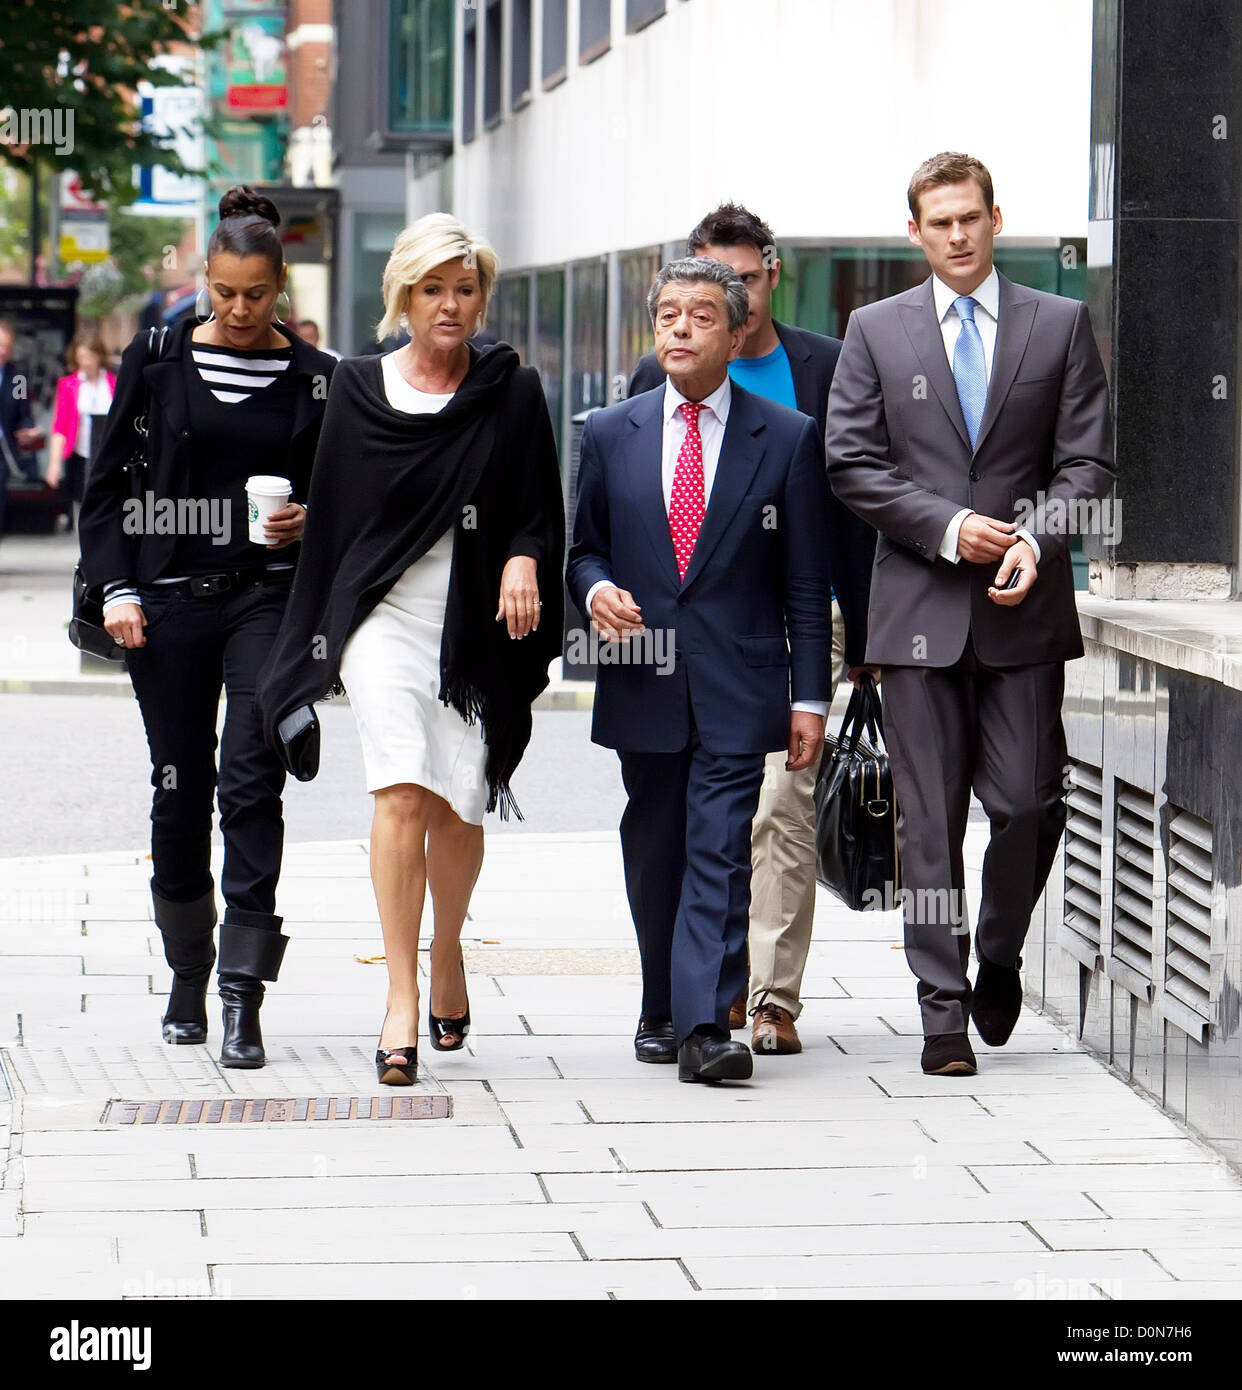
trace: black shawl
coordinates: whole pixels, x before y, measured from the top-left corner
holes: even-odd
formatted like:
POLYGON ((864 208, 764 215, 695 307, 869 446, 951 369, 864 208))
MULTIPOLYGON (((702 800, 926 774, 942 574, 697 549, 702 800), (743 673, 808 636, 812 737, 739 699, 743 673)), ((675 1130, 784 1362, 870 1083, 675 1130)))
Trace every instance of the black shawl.
POLYGON ((453 553, 440 657, 440 698, 471 723, 481 719, 487 748, 488 809, 519 814, 508 785, 531 736, 531 703, 547 684, 547 667, 560 651, 563 622, 564 509, 554 437, 537 371, 521 367, 515 349, 503 343, 471 351, 470 368, 454 396, 440 412, 414 415, 397 410, 386 401, 379 356, 343 360, 334 373, 311 480, 306 530, 290 601, 255 695, 270 746, 277 723, 294 710, 339 688, 339 664, 344 644, 407 568, 452 527, 453 553), (542 605, 539 630, 520 640, 510 639, 505 623, 496 619, 502 568, 514 554, 535 557, 542 605))

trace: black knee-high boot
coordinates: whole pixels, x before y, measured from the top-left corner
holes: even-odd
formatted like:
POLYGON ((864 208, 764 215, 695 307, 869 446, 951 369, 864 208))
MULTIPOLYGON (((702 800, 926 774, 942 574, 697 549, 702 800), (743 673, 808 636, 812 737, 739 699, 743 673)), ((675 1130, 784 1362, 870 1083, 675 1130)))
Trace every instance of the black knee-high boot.
POLYGON ((161 1021, 163 1040, 170 1044, 202 1044, 207 1036, 206 992, 212 966, 215 960, 214 932, 217 916, 213 889, 192 902, 175 902, 159 897, 152 885, 154 919, 161 932, 166 961, 175 973, 166 1011, 161 1021))
POLYGON ((279 931, 284 919, 278 916, 228 907, 220 928, 219 989, 223 1009, 224 1035, 219 1064, 224 1067, 251 1069, 261 1068, 266 1061, 258 1014, 265 994, 263 981, 276 981, 288 938, 279 931))

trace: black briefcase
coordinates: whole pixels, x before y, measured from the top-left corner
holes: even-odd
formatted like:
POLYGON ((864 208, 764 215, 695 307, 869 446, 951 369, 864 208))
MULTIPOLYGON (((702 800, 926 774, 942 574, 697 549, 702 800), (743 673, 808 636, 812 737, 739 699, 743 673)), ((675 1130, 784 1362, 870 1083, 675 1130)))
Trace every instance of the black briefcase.
POLYGON ((828 736, 814 791, 817 871, 818 881, 854 911, 891 910, 900 905, 900 863, 896 835, 897 813, 888 756, 884 746, 880 695, 871 676, 865 674, 852 695, 838 735, 828 736))

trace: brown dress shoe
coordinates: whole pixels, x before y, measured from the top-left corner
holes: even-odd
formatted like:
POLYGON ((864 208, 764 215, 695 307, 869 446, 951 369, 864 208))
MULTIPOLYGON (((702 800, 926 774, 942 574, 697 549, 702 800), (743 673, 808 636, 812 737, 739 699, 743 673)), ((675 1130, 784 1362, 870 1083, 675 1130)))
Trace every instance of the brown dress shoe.
POLYGON ((771 1003, 764 1003, 755 1011, 752 1039, 752 1049, 757 1055, 768 1054, 795 1054, 801 1052, 802 1046, 797 1033, 792 1013, 781 1006, 771 1003))
POLYGON ((748 985, 743 987, 740 993, 730 1006, 729 1027, 731 1031, 740 1029, 745 1027, 747 1018, 746 1007, 748 1000, 748 985))

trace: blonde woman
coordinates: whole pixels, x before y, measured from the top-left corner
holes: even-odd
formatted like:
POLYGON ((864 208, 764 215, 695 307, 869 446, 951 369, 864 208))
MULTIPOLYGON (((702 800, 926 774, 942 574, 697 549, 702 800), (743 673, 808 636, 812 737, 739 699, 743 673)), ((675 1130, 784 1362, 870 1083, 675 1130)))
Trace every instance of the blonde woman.
POLYGON ((509 783, 530 737, 532 701, 547 683, 547 666, 559 651, 562 628, 563 503, 553 432, 538 375, 504 342, 479 349, 469 339, 482 327, 497 271, 495 251, 450 215, 431 213, 399 235, 383 275, 384 316, 376 332, 380 341, 404 327, 411 341, 391 354, 344 360, 334 374, 311 492, 304 555, 289 608, 259 693, 270 735, 285 717, 327 693, 338 679, 348 691, 360 731, 368 789, 374 797, 370 866, 388 961, 388 1009, 375 1055, 382 1084, 411 1084, 416 1077, 419 998, 417 951, 425 893, 430 888, 434 914, 429 1012, 431 1045, 441 1051, 461 1048, 471 1024, 459 935, 483 858, 483 813, 498 806, 505 817, 513 805, 509 783))

